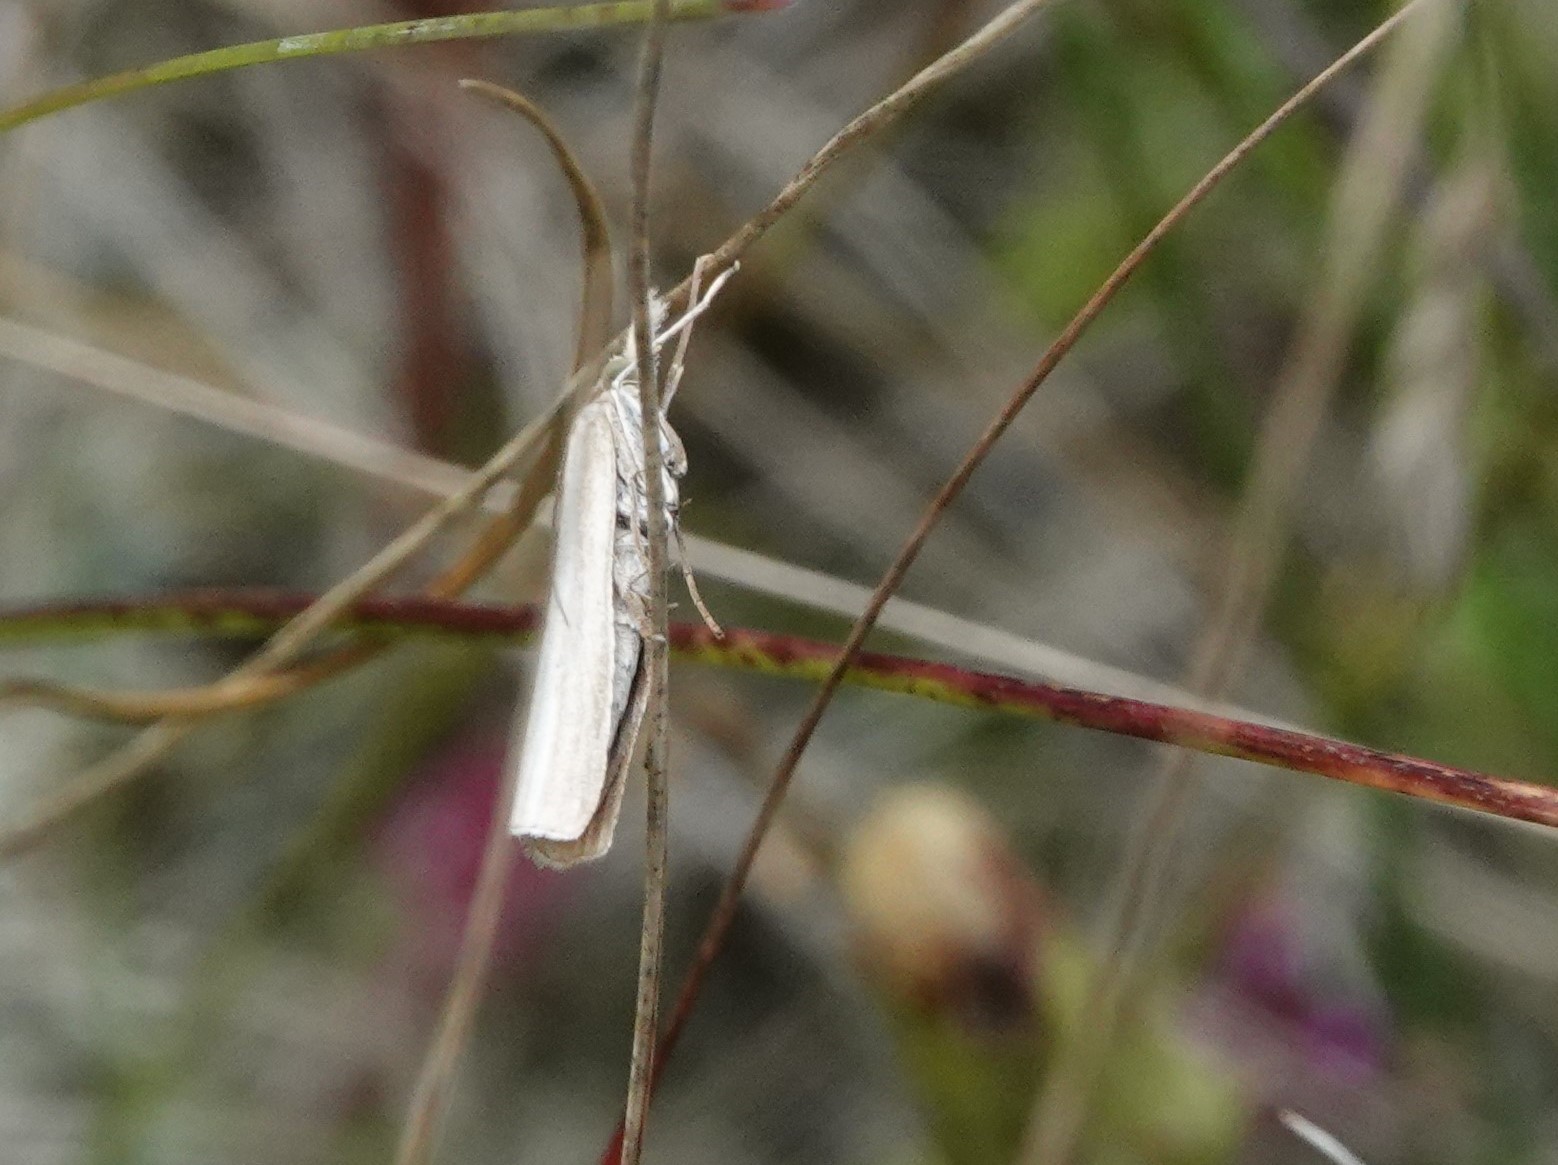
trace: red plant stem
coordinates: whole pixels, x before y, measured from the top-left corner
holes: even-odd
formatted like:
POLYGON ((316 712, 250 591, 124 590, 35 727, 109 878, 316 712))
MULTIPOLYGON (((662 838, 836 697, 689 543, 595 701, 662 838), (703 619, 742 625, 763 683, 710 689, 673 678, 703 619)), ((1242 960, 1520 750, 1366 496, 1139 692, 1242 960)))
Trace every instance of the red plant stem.
MULTIPOLYGON (((861 651, 846 674, 849 682, 951 704, 1015 714, 1228 756, 1546 826, 1558 827, 1558 789, 1505 779, 1297 731, 1201 712, 890 654, 861 651)), ((261 637, 308 606, 315 596, 292 592, 241 589, 183 592, 146 599, 87 600, 0 611, 0 644, 70 636, 78 639, 131 629, 261 637)), ((343 630, 368 636, 398 637, 434 629, 445 635, 508 640, 533 634, 539 624, 535 608, 486 605, 409 596, 365 598, 352 605, 343 630)), ((719 640, 702 624, 672 623, 668 632, 673 652, 696 661, 814 682, 822 680, 837 659, 837 645, 781 633, 728 627, 719 640)))

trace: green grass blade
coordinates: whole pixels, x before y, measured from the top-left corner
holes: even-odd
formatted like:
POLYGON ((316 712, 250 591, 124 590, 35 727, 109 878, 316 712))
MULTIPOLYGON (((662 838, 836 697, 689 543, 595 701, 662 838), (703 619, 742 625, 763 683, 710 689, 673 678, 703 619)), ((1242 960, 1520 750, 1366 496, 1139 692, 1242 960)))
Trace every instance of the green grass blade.
MULTIPOLYGON (((99 100, 165 84, 259 64, 437 42, 586 29, 646 22, 652 9, 651 0, 617 0, 613 2, 479 13, 390 23, 277 38, 205 51, 61 87, 0 112, 0 134, 51 114, 99 100)), ((686 21, 711 18, 731 12, 767 6, 728 0, 670 0, 670 19, 686 21)))

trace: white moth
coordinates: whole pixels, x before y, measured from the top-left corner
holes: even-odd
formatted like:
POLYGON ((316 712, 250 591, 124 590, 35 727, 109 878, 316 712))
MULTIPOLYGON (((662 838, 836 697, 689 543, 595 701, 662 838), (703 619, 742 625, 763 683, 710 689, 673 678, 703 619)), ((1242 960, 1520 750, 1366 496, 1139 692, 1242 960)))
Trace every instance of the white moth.
MULTIPOLYGON (((609 363, 599 391, 579 409, 568 431, 554 513, 555 542, 552 583, 530 704, 520 739, 510 829, 540 865, 565 866, 601 857, 611 845, 630 761, 645 710, 649 684, 642 668, 644 635, 649 634, 648 502, 637 366, 630 356, 609 363)), ((668 369, 661 408, 668 406, 680 377, 689 328, 733 270, 722 273, 700 300, 695 281, 691 307, 679 321, 654 337, 657 350, 681 332, 683 339, 668 369)), ((662 413, 659 422, 668 528, 675 536, 679 479, 687 468, 682 444, 662 413)), ((651 315, 657 330, 664 308, 657 302, 651 315)))

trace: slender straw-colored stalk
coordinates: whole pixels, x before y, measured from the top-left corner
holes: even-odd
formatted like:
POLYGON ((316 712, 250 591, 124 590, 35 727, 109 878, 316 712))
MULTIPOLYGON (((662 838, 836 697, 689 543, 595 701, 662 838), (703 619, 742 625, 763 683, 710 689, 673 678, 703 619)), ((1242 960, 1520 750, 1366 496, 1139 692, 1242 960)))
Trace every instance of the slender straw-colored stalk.
POLYGON ((653 127, 663 68, 668 0, 655 0, 654 11, 646 29, 639 64, 630 165, 632 192, 629 271, 641 412, 641 432, 648 516, 647 557, 650 580, 649 615, 652 632, 644 641, 642 663, 647 681, 646 814, 646 846, 639 968, 629 1078, 623 1121, 624 1135, 620 1154, 623 1165, 637 1165, 642 1154, 659 1028, 659 1005, 669 857, 668 718, 668 675, 666 633, 668 621, 667 569, 669 532, 662 437, 663 382, 654 347, 654 324, 651 312, 650 197, 653 127))

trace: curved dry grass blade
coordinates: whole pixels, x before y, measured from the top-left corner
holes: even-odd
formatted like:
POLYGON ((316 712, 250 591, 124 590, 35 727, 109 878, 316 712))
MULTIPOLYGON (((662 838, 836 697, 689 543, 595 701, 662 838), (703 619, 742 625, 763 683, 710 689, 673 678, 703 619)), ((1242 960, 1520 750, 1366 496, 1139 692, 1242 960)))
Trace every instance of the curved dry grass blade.
POLYGON ((24 678, 0 681, 0 705, 36 706, 74 717, 142 726, 174 716, 201 717, 244 710, 275 702, 317 685, 363 662, 362 649, 350 649, 321 661, 245 681, 139 692, 120 692, 24 678))
MULTIPOLYGON (((278 665, 258 667, 253 673, 242 669, 205 690, 182 689, 120 696, 35 682, 21 682, 0 698, 24 699, 86 714, 141 723, 163 716, 180 718, 181 726, 162 725, 156 747, 146 739, 133 767, 111 759, 85 773, 79 786, 33 816, 26 826, 30 834, 71 813, 98 794, 128 780, 188 732, 190 720, 208 714, 252 706, 291 695, 322 679, 368 660, 379 648, 351 648, 303 669, 281 671, 278 665)), ((601 201, 558 132, 538 109, 521 97, 490 86, 488 92, 529 118, 549 141, 580 206, 586 279, 580 340, 580 361, 596 347, 609 324, 609 246, 601 201)), ((429 593, 442 598, 457 595, 479 578, 529 525, 554 476, 558 449, 554 411, 531 428, 541 435, 539 454, 509 507, 485 528, 476 545, 429 586, 429 593)))
POLYGON ((542 109, 517 92, 481 79, 462 79, 459 86, 524 116, 544 136, 569 184, 580 216, 583 282, 578 341, 574 363, 575 372, 609 342, 613 305, 613 278, 608 220, 602 199, 574 153, 542 109))
MULTIPOLYGON (((705 931, 695 961, 686 976, 662 1045, 662 1058, 673 1050, 709 969, 723 945, 758 848, 773 821, 801 757, 850 664, 892 593, 897 590, 946 508, 952 504, 997 441, 1071 348, 1130 278, 1160 241, 1261 143, 1329 81, 1386 37, 1426 0, 1412 0, 1286 102, 1219 161, 1145 236, 1064 328, 934 498, 877 587, 867 607, 850 632, 827 679, 823 683, 787 748, 705 931)), ((996 18, 999 22, 1022 5, 996 18)))
MULTIPOLYGON (((604 3, 468 14, 373 25, 276 38, 196 53, 61 87, 0 112, 0 133, 67 109, 169 83, 201 77, 260 64, 456 40, 466 40, 643 23, 653 10, 652 0, 610 0, 604 3)), ((670 19, 699 20, 768 6, 713 0, 669 0, 670 19)))

